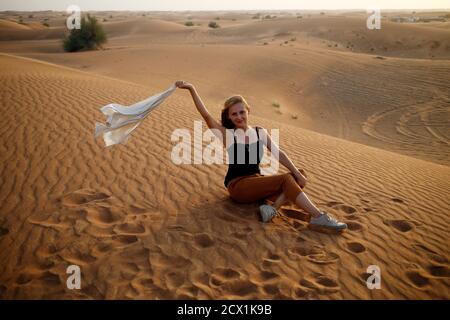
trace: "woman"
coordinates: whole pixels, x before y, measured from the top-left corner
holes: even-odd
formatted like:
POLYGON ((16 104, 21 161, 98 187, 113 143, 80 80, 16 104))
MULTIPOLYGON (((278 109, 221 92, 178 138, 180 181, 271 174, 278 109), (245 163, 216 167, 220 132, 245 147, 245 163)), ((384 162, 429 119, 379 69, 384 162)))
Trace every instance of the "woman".
POLYGON ((260 205, 260 212, 263 222, 269 222, 277 213, 277 209, 289 200, 311 215, 310 226, 338 230, 342 230, 347 228, 346 224, 338 221, 327 213, 319 210, 309 199, 303 190, 307 181, 305 172, 296 168, 287 155, 279 149, 265 129, 258 127, 253 128, 248 125, 248 116, 250 109, 243 96, 232 96, 226 100, 222 111, 220 124, 213 118, 204 105, 194 86, 182 80, 175 82, 178 88, 189 90, 197 109, 210 129, 222 138, 223 143, 229 154, 229 165, 227 174, 225 178, 225 184, 232 199, 241 203, 250 203, 270 198, 274 200, 273 205, 260 205), (279 155, 278 161, 288 169, 290 173, 265 176, 261 175, 259 167, 263 152, 263 144, 273 153, 279 155), (240 133, 240 137, 235 133, 240 133))

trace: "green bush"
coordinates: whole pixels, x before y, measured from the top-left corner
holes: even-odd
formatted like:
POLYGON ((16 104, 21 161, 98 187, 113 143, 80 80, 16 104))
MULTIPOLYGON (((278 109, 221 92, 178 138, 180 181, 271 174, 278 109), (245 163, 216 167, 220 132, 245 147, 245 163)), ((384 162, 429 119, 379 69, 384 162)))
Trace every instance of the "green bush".
POLYGON ((217 25, 217 22, 213 21, 210 21, 208 25, 210 28, 218 28, 220 27, 218 23, 217 25))
POLYGON ((187 23, 186 21, 184 25, 187 26, 194 26, 194 23, 191 21, 187 21, 187 23))
POLYGON ((81 50, 86 49, 93 49, 97 48, 107 41, 107 37, 102 27, 95 17, 88 14, 87 17, 81 17, 81 28, 71 30, 69 35, 63 40, 63 44, 64 50, 68 52, 72 52, 81 50))

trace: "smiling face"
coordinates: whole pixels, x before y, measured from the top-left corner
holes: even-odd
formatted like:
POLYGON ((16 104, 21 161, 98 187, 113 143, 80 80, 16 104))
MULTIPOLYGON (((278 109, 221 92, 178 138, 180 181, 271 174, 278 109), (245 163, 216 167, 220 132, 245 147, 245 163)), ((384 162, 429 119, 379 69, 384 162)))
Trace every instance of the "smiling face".
POLYGON ((245 130, 248 128, 247 125, 248 111, 246 107, 242 102, 239 102, 235 104, 228 108, 228 116, 231 121, 235 126, 235 128, 239 128, 245 130))

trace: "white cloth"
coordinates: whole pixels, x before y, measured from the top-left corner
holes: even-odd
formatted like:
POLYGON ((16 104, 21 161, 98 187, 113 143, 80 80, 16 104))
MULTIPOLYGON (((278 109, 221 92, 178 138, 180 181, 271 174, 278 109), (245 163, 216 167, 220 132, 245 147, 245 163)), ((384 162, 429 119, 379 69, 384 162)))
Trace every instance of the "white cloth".
POLYGON ((94 136, 96 137, 102 134, 106 147, 127 141, 132 131, 137 128, 148 115, 169 96, 174 92, 177 87, 174 84, 165 91, 152 96, 144 100, 129 106, 125 106, 113 103, 102 107, 101 112, 107 116, 106 125, 98 122, 95 123, 95 131, 94 136))

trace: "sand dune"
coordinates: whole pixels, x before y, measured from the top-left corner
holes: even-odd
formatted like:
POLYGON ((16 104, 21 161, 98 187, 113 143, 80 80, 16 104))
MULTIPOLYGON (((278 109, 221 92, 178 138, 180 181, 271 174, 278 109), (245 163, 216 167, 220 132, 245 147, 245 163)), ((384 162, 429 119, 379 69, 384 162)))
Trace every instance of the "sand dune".
MULTIPOLYGON (((450 88, 449 31, 425 24, 395 23, 383 20, 382 30, 369 31, 365 26, 365 15, 360 13, 327 15, 304 14, 301 19, 290 16, 262 20, 252 19, 252 14, 200 13, 145 15, 104 12, 96 15, 108 20, 103 24, 110 38, 103 51, 64 53, 61 44, 63 27, 52 27, 47 30, 17 30, 17 34, 0 27, 0 51, 21 55, 152 87, 159 86, 178 78, 184 78, 196 84, 212 110, 217 113, 225 98, 233 93, 243 94, 253 106, 251 114, 314 131, 445 165, 450 165, 450 132, 447 125, 450 109, 449 94, 450 88), (215 20, 223 27, 213 30, 207 27, 207 21, 215 20), (189 20, 202 25, 188 28, 182 24, 189 20)), ((61 19, 57 16, 50 19, 61 19)))
POLYGON ((30 28, 30 27, 24 24, 21 24, 14 21, 2 19, 0 19, 0 29, 3 30, 29 30, 30 28))
MULTIPOLYGON (((218 165, 195 165, 177 166, 170 161, 171 133, 176 128, 192 129, 193 121, 199 118, 186 92, 176 92, 138 128, 126 145, 104 150, 101 142, 93 138, 94 120, 103 120, 98 108, 112 101, 128 104, 166 88, 169 78, 162 78, 151 85, 142 85, 28 59, 2 54, 0 58, 1 99, 0 140, 0 208, 0 297, 4 299, 21 298, 107 298, 169 298, 263 298, 326 299, 351 298, 449 299, 449 207, 450 171, 448 167, 328 136, 254 115, 251 121, 269 128, 281 128, 281 145, 297 164, 305 168, 309 175, 308 193, 315 202, 349 224, 349 230, 341 235, 322 234, 309 230, 302 216, 289 207, 271 224, 262 224, 256 215, 257 204, 242 206, 230 201, 222 184, 226 168, 218 165), (71 264, 80 265, 82 273, 82 290, 66 290, 66 267, 71 264), (365 283, 367 266, 374 264, 382 269, 382 290, 368 290, 365 283)), ((370 132, 380 118, 371 118, 366 128, 370 132)), ((421 114, 428 115, 426 106, 420 105, 421 114)))
MULTIPOLYGON (((133 46, 134 41, 124 38, 110 41, 110 50, 56 55, 59 43, 48 44, 48 51, 38 42, 22 47, 23 55, 113 77, 120 78, 147 86, 153 86, 182 77, 196 84, 212 110, 217 114, 224 100, 233 93, 243 94, 252 106, 252 114, 361 143, 448 165, 450 157, 450 134, 445 119, 449 117, 450 105, 448 95, 449 89, 450 62, 445 60, 437 61, 389 58, 381 60, 372 55, 340 52, 306 46, 295 47, 233 45, 193 45, 157 44, 133 46), (280 108, 273 108, 273 102, 279 103, 280 108)), ((10 45, 11 51, 17 50, 17 46, 10 45)))

